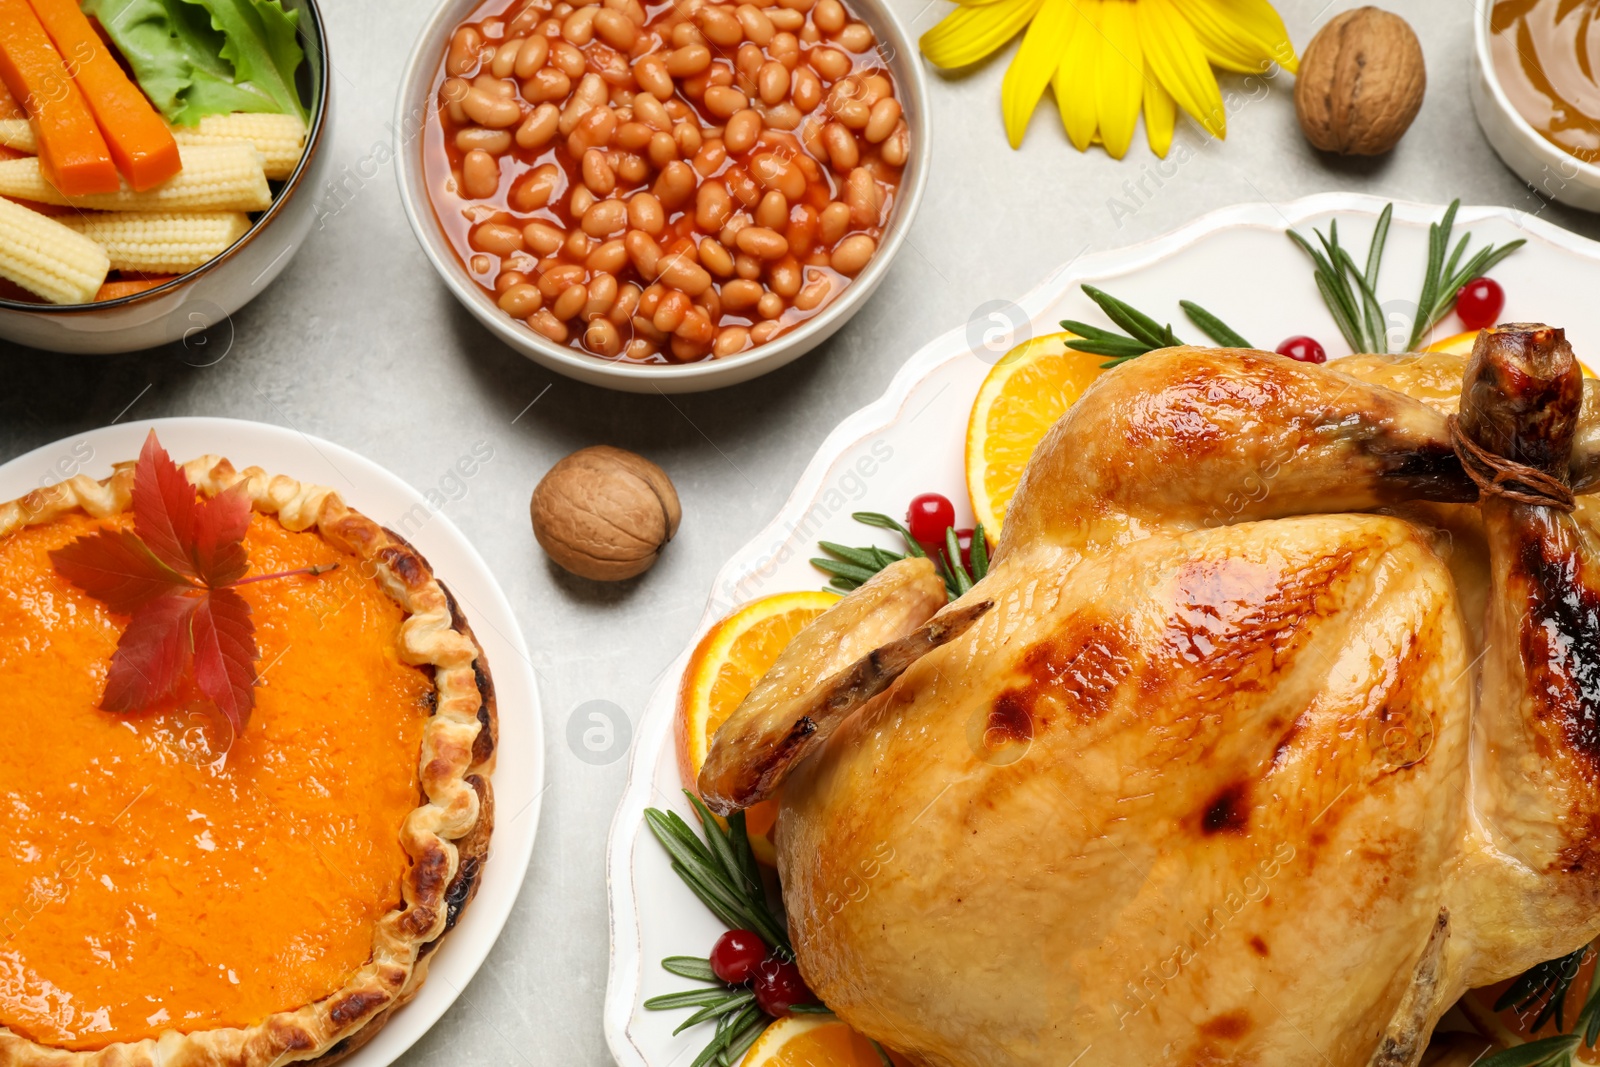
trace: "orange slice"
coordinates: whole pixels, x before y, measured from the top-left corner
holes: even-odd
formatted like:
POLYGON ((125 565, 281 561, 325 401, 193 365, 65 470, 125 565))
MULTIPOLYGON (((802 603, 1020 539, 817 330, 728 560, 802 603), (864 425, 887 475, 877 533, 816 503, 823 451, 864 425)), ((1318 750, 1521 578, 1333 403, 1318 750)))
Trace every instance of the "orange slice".
POLYGON ((990 371, 979 390, 969 418, 966 441, 966 472, 969 495, 976 520, 982 524, 992 545, 998 541, 1004 515, 1034 449, 1050 427, 1100 374, 1107 357, 1077 352, 1064 345, 1074 334, 1060 333, 1036 337, 1013 349, 990 371))
MULTIPOLYGON (((691 657, 680 686, 677 723, 677 748, 680 771, 686 786, 693 789, 715 733, 797 633, 841 598, 837 593, 822 590, 776 594, 751 602, 714 626, 700 642, 691 657)), ((768 800, 749 809, 745 817, 753 852, 763 862, 775 866, 775 852, 769 835, 776 815, 776 803, 768 800)))
POLYGON ((1465 356, 1470 355, 1479 331, 1471 330, 1442 339, 1425 347, 1422 351, 1427 352, 1440 352, 1465 356))
MULTIPOLYGON (((872 1042, 833 1015, 798 1015, 774 1021, 760 1036, 742 1061, 741 1067, 881 1067, 884 1062, 872 1042)), ((890 1053, 891 1060, 898 1065, 907 1062, 890 1053)))

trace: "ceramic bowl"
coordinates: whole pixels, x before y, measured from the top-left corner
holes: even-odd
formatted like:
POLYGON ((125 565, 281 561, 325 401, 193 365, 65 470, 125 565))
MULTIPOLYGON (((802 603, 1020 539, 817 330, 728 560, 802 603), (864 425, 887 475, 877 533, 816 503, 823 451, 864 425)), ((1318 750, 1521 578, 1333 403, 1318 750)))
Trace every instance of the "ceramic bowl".
POLYGON ((1580 160, 1540 135, 1512 104, 1499 79, 1492 57, 1490 23, 1494 3, 1477 6, 1475 15, 1473 68, 1470 79, 1470 93, 1476 116, 1485 136, 1505 164, 1542 196, 1588 211, 1600 211, 1600 167, 1580 160))
MULTIPOLYGON (((733 385, 775 370, 820 345, 861 308, 882 281, 900 249, 922 198, 930 157, 926 86, 914 41, 884 0, 850 0, 850 8, 876 33, 880 50, 892 75, 910 132, 911 149, 885 236, 872 260, 835 300, 803 324, 764 344, 732 357, 685 364, 642 364, 608 360, 550 341, 506 314, 468 273, 442 229, 429 198, 423 166, 422 137, 407 138, 408 147, 396 170, 404 208, 424 253, 456 299, 502 342, 544 367, 586 383, 629 392, 689 393, 733 385)), ((482 0, 445 0, 422 31, 400 84, 394 128, 410 132, 432 118, 432 90, 454 28, 480 6, 482 0)))
POLYGON ((160 287, 128 297, 94 304, 55 306, 0 299, 0 340, 57 352, 98 355, 132 352, 192 338, 232 315, 266 288, 285 268, 311 231, 317 215, 316 192, 324 183, 333 158, 324 146, 331 123, 326 27, 315 0, 284 0, 285 8, 300 11, 299 31, 311 87, 310 122, 305 152, 297 168, 280 189, 272 204, 234 245, 211 262, 160 287))

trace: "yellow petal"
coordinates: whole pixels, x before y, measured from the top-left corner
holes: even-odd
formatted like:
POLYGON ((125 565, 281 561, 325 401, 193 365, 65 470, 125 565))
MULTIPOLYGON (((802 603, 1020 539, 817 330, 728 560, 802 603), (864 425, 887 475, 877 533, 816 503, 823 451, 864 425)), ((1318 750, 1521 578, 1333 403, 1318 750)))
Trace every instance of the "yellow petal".
POLYGON ((1099 56, 1099 31, 1097 26, 1102 0, 1072 0, 1079 17, 1052 78, 1052 84, 1065 130, 1073 145, 1080 151, 1086 151, 1095 134, 1097 123, 1097 94, 1096 85, 1099 56))
POLYGON ((1143 92, 1143 105, 1146 133, 1151 149, 1157 156, 1165 158, 1170 147, 1175 127, 1176 109, 1172 96, 1161 84, 1147 64, 1143 92))
POLYGON ((1131 142, 1139 114, 1145 66, 1133 6, 1137 0, 1106 0, 1101 4, 1099 20, 1099 59, 1096 82, 1099 130, 1107 152, 1117 160, 1124 156, 1131 142))
POLYGON ((947 69, 963 67, 976 62, 996 51, 1026 26, 1041 4, 1043 0, 997 0, 997 2, 958 7, 920 38, 921 52, 935 65, 947 69))
POLYGON ((1079 17, 1069 0, 1045 0, 1032 21, 1004 77, 1002 88, 1002 105, 1007 136, 1013 149, 1020 147, 1033 111, 1059 63, 1079 17))
POLYGON ((1209 60, 1215 66, 1244 73, 1259 73, 1275 62, 1294 74, 1298 65, 1293 47, 1281 18, 1268 0, 1174 0, 1174 4, 1194 29, 1209 60))
POLYGON ((1195 119, 1209 133, 1220 140, 1226 135, 1226 118, 1218 85, 1195 32, 1169 0, 1136 0, 1137 19, 1145 56, 1157 78, 1181 108, 1195 119))

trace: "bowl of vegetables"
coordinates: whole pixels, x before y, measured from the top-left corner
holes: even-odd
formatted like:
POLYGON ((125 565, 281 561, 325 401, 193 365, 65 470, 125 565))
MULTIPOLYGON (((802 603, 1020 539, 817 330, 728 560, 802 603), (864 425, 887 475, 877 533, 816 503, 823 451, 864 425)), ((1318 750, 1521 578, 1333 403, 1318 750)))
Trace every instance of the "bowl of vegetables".
POLYGON ((325 26, 314 0, 0 0, 0 339, 58 352, 92 354, 125 353, 185 339, 233 314, 282 272, 318 218, 315 197, 331 158, 319 149, 330 121, 325 26))

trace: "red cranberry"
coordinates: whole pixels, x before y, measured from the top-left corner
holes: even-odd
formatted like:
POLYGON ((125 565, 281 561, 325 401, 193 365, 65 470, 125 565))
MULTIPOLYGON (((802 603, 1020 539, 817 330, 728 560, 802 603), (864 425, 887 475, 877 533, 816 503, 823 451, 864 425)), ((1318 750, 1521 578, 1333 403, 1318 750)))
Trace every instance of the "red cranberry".
POLYGON ((1298 361, 1316 364, 1325 363, 1327 358, 1325 351, 1319 342, 1309 336, 1297 335, 1284 340, 1275 350, 1279 354, 1298 361))
POLYGON ((814 1003, 815 996, 806 984, 796 964, 792 961, 773 956, 763 961, 757 969, 752 986, 758 1008, 770 1016, 785 1017, 791 1014, 790 1009, 793 1005, 814 1003))
POLYGON ((1505 295, 1501 286, 1491 278, 1481 277, 1468 281, 1456 298, 1455 310, 1462 323, 1470 329, 1481 329, 1492 325, 1497 321, 1504 306, 1505 295))
POLYGON ((953 505, 949 499, 939 493, 923 493, 912 499, 907 515, 907 526, 914 540, 932 555, 944 544, 946 530, 953 526, 955 514, 953 505))
POLYGON ((731 930, 720 936, 711 950, 710 962, 713 972, 723 981, 732 985, 739 985, 749 981, 767 954, 767 948, 760 936, 748 930, 731 930))

